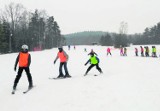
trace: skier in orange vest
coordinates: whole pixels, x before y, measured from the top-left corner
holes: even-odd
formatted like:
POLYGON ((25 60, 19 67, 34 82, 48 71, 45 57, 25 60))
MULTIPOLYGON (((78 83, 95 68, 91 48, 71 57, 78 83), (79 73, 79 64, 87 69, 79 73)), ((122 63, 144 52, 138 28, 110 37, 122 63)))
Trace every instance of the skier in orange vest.
POLYGON ((22 45, 21 49, 22 47, 21 51, 17 57, 15 64, 14 70, 16 71, 17 65, 18 63, 19 65, 19 67, 17 75, 14 82, 13 89, 14 90, 16 90, 17 85, 21 77, 23 70, 25 70, 25 72, 26 72, 29 84, 28 89, 31 89, 33 86, 32 77, 30 72, 30 68, 29 67, 31 63, 31 56, 28 52, 28 46, 26 45, 22 45))
POLYGON ((64 78, 71 77, 68 72, 67 66, 67 62, 69 57, 65 51, 64 51, 62 47, 59 47, 58 49, 59 51, 56 58, 55 57, 54 63, 54 65, 59 57, 60 61, 59 72, 59 76, 56 78, 64 78), (63 74, 62 69, 63 65, 64 67, 65 75, 63 74))

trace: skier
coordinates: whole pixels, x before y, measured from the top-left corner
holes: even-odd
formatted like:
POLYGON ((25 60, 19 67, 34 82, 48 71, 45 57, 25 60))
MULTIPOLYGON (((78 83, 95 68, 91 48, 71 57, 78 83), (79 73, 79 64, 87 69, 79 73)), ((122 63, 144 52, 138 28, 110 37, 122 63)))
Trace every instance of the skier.
POLYGON ((92 68, 95 66, 96 66, 96 69, 101 73, 103 73, 100 67, 99 66, 99 58, 94 55, 94 53, 91 53, 90 55, 90 59, 85 63, 85 67, 90 61, 91 64, 88 68, 84 76, 88 75, 87 74, 91 69, 92 68))
POLYGON ((142 46, 140 46, 141 50, 141 56, 144 57, 144 50, 142 46))
POLYGON ((107 51, 107 57, 108 55, 109 53, 112 57, 111 50, 108 46, 107 51))
POLYGON ((28 46, 26 45, 22 45, 21 49, 22 47, 21 51, 17 57, 15 64, 14 70, 16 71, 17 64, 19 63, 19 67, 17 75, 15 79, 13 87, 13 91, 15 91, 18 83, 21 77, 23 70, 25 70, 25 72, 26 72, 29 84, 28 89, 31 89, 33 86, 32 77, 30 72, 30 68, 29 67, 31 63, 31 56, 28 52, 28 46))
POLYGON ((88 55, 90 55, 94 54, 94 55, 98 56, 97 53, 94 52, 92 48, 91 51, 88 55))
POLYGON ((69 51, 71 46, 69 45, 68 45, 68 49, 69 51))
POLYGON ((59 57, 60 61, 59 72, 59 76, 56 78, 64 78, 71 77, 68 72, 67 66, 67 62, 69 57, 65 51, 64 51, 62 47, 59 47, 58 49, 59 51, 56 58, 55 57, 54 63, 54 65, 59 57), (65 75, 63 74, 62 69, 62 68, 64 65, 65 75))
POLYGON ((84 52, 87 52, 87 50, 88 49, 84 48, 84 52))
POLYGON ((125 55, 123 53, 123 47, 121 47, 120 50, 120 56, 121 56, 125 55))
POLYGON ((135 48, 135 55, 138 56, 138 50, 139 49, 135 48))
POLYGON ((147 45, 145 48, 145 56, 148 57, 149 57, 149 47, 147 45))
POLYGON ((152 57, 157 57, 156 52, 156 47, 154 46, 152 46, 152 57))
POLYGON ((127 56, 127 48, 125 46, 124 51, 124 52, 123 56, 127 56))

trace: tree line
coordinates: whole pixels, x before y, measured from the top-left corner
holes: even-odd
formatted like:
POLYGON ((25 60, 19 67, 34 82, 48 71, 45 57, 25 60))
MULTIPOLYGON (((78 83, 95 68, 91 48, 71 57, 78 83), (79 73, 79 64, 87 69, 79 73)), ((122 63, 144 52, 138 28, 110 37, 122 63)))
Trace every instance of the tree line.
POLYGON ((29 50, 36 50, 49 49, 63 44, 65 40, 63 36, 61 35, 61 31, 59 26, 57 22, 55 20, 53 16, 48 16, 45 10, 37 10, 36 8, 34 12, 27 11, 27 9, 21 4, 10 3, 9 5, 6 5, 4 9, 0 11, 0 53, 16 52, 20 50, 21 45, 26 44, 29 46, 29 50))
POLYGON ((69 45, 91 45, 93 43, 98 43, 99 45, 106 46, 113 46, 117 48, 122 47, 126 47, 130 45, 130 44, 139 45, 160 44, 160 23, 158 23, 152 27, 147 27, 144 31, 143 33, 129 34, 127 34, 128 28, 128 24, 124 21, 120 23, 119 33, 114 33, 98 31, 89 31, 79 32, 71 34, 65 35, 64 36, 66 40, 66 44, 69 45))
POLYGON ((155 25, 151 27, 147 27, 144 31, 143 33, 135 34, 127 34, 126 32, 127 28, 123 23, 120 25, 120 29, 119 33, 108 33, 104 35, 101 36, 100 40, 100 44, 106 46, 124 47, 131 45, 129 44, 139 45, 160 44, 160 22, 155 25))

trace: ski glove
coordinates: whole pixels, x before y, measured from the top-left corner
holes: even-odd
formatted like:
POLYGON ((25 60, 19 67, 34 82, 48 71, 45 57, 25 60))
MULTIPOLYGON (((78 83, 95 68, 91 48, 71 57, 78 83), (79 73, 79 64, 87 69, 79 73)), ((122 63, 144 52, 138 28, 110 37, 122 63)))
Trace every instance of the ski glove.
POLYGON ((55 65, 56 61, 56 59, 54 62, 55 65))

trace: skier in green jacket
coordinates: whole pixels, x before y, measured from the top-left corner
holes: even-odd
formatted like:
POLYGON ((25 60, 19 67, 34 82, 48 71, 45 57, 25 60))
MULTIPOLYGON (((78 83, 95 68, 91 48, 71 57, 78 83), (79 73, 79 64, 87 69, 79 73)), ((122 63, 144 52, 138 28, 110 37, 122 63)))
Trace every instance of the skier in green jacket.
POLYGON ((89 71, 95 66, 96 66, 96 69, 101 73, 103 73, 100 67, 99 66, 99 59, 96 55, 95 57, 95 54, 91 53, 90 55, 90 59, 84 64, 86 65, 90 62, 91 65, 89 66, 84 76, 86 76, 89 71))

